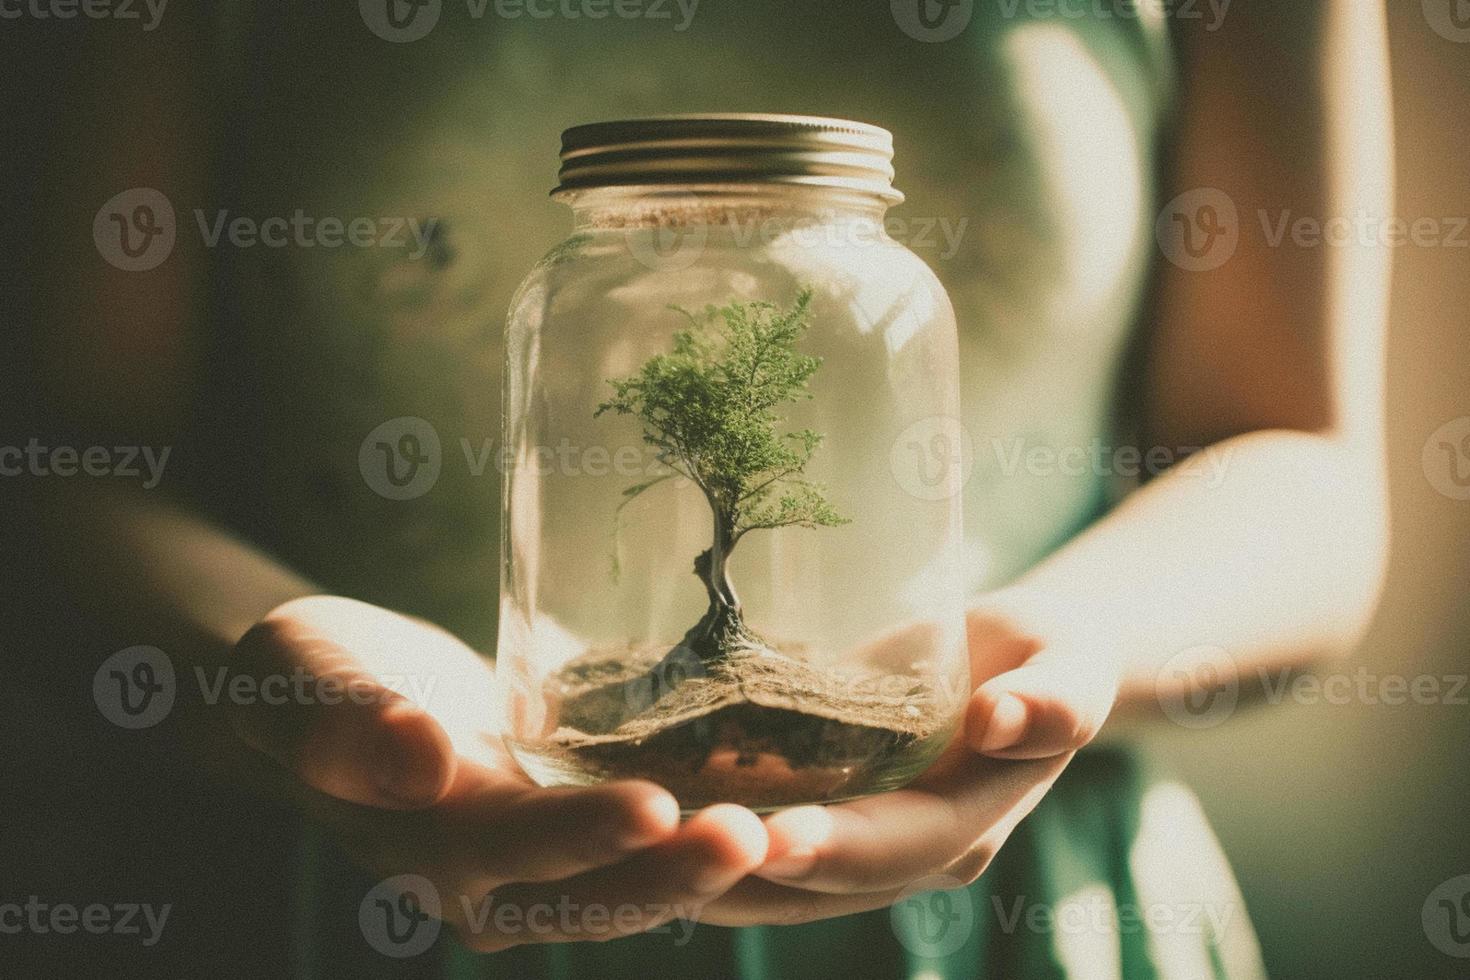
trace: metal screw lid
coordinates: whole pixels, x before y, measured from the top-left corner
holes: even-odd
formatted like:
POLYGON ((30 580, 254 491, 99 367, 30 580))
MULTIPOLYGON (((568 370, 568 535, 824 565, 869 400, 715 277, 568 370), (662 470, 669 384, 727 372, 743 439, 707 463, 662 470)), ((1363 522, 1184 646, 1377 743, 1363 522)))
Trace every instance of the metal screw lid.
POLYGON ((774 114, 691 114, 595 123, 572 127, 562 134, 560 181, 553 197, 597 187, 622 186, 742 184, 778 183, 828 187, 875 195, 893 204, 904 198, 892 185, 892 136, 887 130, 870 124, 826 117, 774 114))

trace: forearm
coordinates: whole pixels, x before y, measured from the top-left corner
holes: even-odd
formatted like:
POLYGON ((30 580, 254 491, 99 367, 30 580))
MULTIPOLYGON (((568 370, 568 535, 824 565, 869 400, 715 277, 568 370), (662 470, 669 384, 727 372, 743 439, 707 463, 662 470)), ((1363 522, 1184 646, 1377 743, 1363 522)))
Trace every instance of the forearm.
POLYGON ((1178 23, 1187 79, 1181 96, 1166 198, 1195 188, 1214 188, 1238 209, 1239 245, 1217 267, 1196 271, 1161 262, 1139 407, 1140 439, 1148 445, 1210 447, 1155 479, 997 598, 1033 619, 1046 642, 1118 659, 1124 699, 1151 700, 1180 675, 1159 670, 1181 651, 1206 646, 1222 649, 1214 666, 1248 675, 1349 648, 1369 618, 1379 588, 1387 547, 1382 411, 1383 340, 1390 250, 1374 240, 1314 248, 1275 245, 1255 229, 1261 215, 1310 214, 1321 220, 1388 215, 1392 200, 1392 142, 1383 11, 1380 4, 1314 0, 1305 3, 1242 5, 1217 37, 1178 23), (1299 95, 1287 101, 1271 97, 1285 78, 1299 95))
POLYGON ((0 517, 0 535, 16 545, 1 558, 8 583, 3 619, 13 647, 53 664, 35 664, 36 670, 86 675, 113 653, 139 644, 158 648, 171 660, 176 680, 176 697, 165 729, 204 772, 240 769, 228 778, 277 797, 281 791, 264 767, 243 764, 227 712, 204 698, 206 688, 196 677, 219 678, 237 641, 255 622, 282 602, 315 591, 307 581, 183 508, 147 492, 122 493, 94 484, 51 483, 14 488, 0 517), (53 665, 56 656, 86 661, 71 665, 53 665))
POLYGON ((1348 649, 1365 626, 1378 594, 1387 545, 1382 463, 1359 448, 1332 437, 1301 432, 1263 431, 1225 440, 1201 452, 1137 491, 1104 519, 989 600, 1018 618, 1048 646, 1077 651, 1080 655, 1117 658, 1125 700, 1155 699, 1163 665, 1183 650, 1208 645, 1225 651, 1218 665, 1248 674, 1348 649))
POLYGON ((122 492, 94 486, 67 486, 59 483, 29 495, 26 507, 10 509, 14 533, 27 544, 8 558, 12 573, 48 586, 112 644, 149 643, 198 663, 218 661, 263 614, 283 601, 315 591, 305 579, 181 506, 143 492, 122 492))

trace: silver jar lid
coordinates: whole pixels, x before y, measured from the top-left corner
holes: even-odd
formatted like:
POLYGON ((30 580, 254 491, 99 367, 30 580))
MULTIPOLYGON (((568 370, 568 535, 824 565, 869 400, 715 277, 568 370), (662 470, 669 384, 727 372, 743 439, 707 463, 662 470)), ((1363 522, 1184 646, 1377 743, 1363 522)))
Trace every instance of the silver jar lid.
POLYGON ((892 136, 886 129, 866 123, 814 116, 733 113, 675 115, 577 125, 563 132, 559 181, 553 197, 598 187, 625 186, 748 184, 794 184, 842 189, 874 195, 895 204, 904 198, 892 185, 892 136))

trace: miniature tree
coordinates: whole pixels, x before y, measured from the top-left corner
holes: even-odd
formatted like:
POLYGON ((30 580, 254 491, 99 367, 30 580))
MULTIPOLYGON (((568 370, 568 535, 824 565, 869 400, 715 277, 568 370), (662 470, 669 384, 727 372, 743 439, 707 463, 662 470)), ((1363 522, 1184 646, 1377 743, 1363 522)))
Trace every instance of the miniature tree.
POLYGON ((728 572, 729 556, 742 538, 752 531, 793 526, 811 528, 848 524, 824 498, 823 488, 801 477, 823 437, 810 429, 781 433, 780 407, 811 396, 806 388, 821 359, 797 352, 796 344, 810 325, 811 290, 803 290, 789 311, 765 302, 733 303, 722 308, 708 307, 702 316, 674 307, 690 324, 674 335, 672 352, 651 357, 634 376, 609 382, 615 394, 596 411, 636 416, 643 424, 643 437, 669 472, 624 490, 624 505, 660 482, 679 475, 691 481, 704 495, 713 515, 713 541, 695 560, 694 569, 708 593, 709 609, 680 643, 708 666, 743 648, 764 648, 763 642, 745 625, 740 599, 728 572))

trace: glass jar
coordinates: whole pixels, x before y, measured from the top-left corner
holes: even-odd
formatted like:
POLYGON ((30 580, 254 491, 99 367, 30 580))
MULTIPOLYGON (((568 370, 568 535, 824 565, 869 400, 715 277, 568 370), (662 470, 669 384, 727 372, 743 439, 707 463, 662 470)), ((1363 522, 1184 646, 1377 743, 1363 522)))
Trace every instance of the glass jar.
POLYGON ((916 469, 914 461, 959 453, 957 345, 952 307, 931 269, 884 233, 885 209, 903 197, 891 187, 892 137, 873 125, 810 117, 717 114, 577 126, 563 134, 561 183, 552 195, 573 207, 575 230, 534 268, 511 303, 506 344, 502 579, 497 667, 506 706, 507 742, 520 765, 542 785, 581 784, 628 776, 666 785, 686 810, 724 800, 762 809, 844 799, 896 788, 922 771, 953 736, 969 691, 961 583, 960 466, 916 469))

